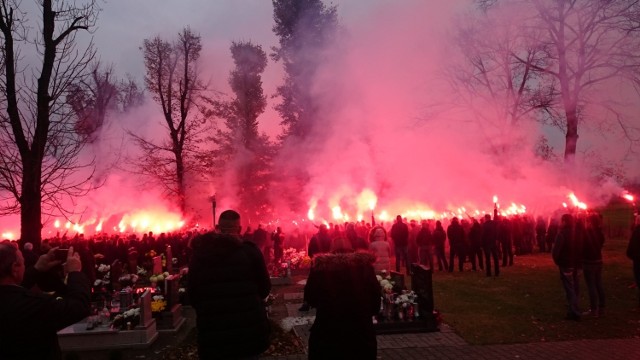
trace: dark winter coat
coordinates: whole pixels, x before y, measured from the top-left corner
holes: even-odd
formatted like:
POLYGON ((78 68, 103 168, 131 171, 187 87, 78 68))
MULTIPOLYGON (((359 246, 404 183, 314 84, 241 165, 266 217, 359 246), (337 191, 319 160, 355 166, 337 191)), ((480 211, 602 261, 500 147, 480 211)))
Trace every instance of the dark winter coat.
POLYGON ((494 249, 497 245, 497 240, 498 236, 497 225, 494 220, 486 220, 482 225, 482 245, 483 249, 488 250, 494 249))
POLYGON ((434 243, 433 238, 431 232, 428 227, 422 227, 418 233, 416 237, 416 243, 418 247, 425 248, 429 248, 434 246, 434 243))
POLYGON ((602 248, 605 241, 605 237, 602 231, 599 227, 589 227, 587 230, 586 235, 584 239, 583 254, 583 259, 584 263, 598 263, 602 262, 602 248))
POLYGON ((469 232, 469 238, 470 244, 472 249, 480 249, 482 246, 482 226, 476 221, 475 220, 469 232))
POLYGON ((309 342, 309 359, 376 359, 377 345, 375 332, 372 322, 372 316, 378 314, 380 308, 381 290, 373 269, 374 256, 368 253, 359 252, 355 253, 325 254, 316 256, 304 290, 304 297, 311 306, 316 308, 316 318, 312 327, 309 342))
POLYGON ((577 268, 582 266, 582 234, 579 230, 574 232, 571 227, 563 226, 560 229, 556 238, 554 246, 552 250, 552 256, 555 264, 560 267, 565 268, 577 268))
POLYGON ((443 228, 441 227, 436 227, 436 228, 433 233, 433 238, 434 244, 436 248, 444 248, 446 240, 446 234, 443 228))
POLYGON ((465 240, 465 235, 463 227, 458 223, 452 222, 447 228, 447 236, 449 240, 450 248, 458 250, 464 249, 465 245, 464 238, 465 240))
POLYGON ((630 238, 628 246, 626 252, 626 256, 630 259, 634 261, 640 261, 640 225, 636 225, 634 229, 630 238))
MULTIPOLYGON (((6 360, 17 359, 62 359, 57 336, 58 331, 81 320, 89 315, 90 284, 86 276, 80 272, 73 272, 68 275, 65 293, 54 296, 46 294, 33 292, 24 287, 9 285, 0 285, 0 359, 6 360)), ((24 284, 30 276, 26 274, 24 284)), ((37 277, 36 273, 33 269, 32 274, 37 277)))
POLYGON ((390 231, 390 235, 393 241, 395 247, 404 247, 408 246, 409 232, 409 228, 407 224, 402 222, 396 222, 392 227, 390 231))
POLYGON ((327 231, 320 231, 315 235, 311 238, 308 247, 308 254, 311 258, 318 254, 330 252, 332 241, 327 231))
POLYGON ((189 267, 187 291, 197 316, 196 321, 198 333, 198 349, 200 359, 218 359, 253 356, 257 355, 266 350, 269 344, 269 325, 263 300, 267 297, 271 289, 270 280, 261 251, 252 242, 242 242, 237 236, 215 233, 207 233, 193 239, 193 255, 189 267))

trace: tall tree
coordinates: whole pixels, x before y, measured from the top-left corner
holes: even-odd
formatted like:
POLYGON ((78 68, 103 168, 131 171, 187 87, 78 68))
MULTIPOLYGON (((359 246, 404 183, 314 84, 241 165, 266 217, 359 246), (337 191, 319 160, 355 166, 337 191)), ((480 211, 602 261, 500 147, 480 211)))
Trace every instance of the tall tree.
POLYGON ((263 92, 261 76, 267 66, 267 57, 261 46, 248 42, 233 42, 230 48, 235 67, 231 72, 229 79, 229 84, 234 95, 232 99, 227 101, 221 101, 217 103, 217 115, 225 120, 225 129, 218 129, 216 137, 216 142, 218 146, 215 156, 228 172, 232 172, 237 184, 237 195, 239 202, 239 208, 249 221, 258 221, 266 219, 271 211, 271 206, 269 200, 269 186, 271 179, 271 165, 274 148, 266 134, 260 134, 258 117, 264 112, 266 105, 266 98, 263 92))
POLYGON ((337 6, 325 6, 321 0, 273 0, 275 26, 273 28, 274 33, 279 37, 279 47, 274 47, 272 57, 276 61, 282 61, 285 72, 284 84, 278 87, 276 92, 282 101, 274 107, 283 119, 281 123, 284 127, 282 139, 292 136, 303 140, 313 129, 314 124, 318 121, 320 108, 312 90, 317 71, 326 58, 324 51, 334 38, 338 27, 337 12, 337 6))
POLYGON ((71 109, 65 101, 65 96, 73 85, 84 77, 95 53, 90 44, 83 52, 76 48, 75 37, 78 30, 88 30, 95 24, 98 8, 93 0, 81 6, 74 3, 43 0, 38 2, 41 23, 35 26, 29 23, 29 15, 20 8, 21 2, 13 0, 0 0, 0 29, 2 45, 0 51, 3 74, 0 83, 1 108, 0 119, 0 183, 3 212, 20 212, 21 226, 21 240, 39 245, 41 241, 42 215, 52 208, 60 208, 60 201, 66 195, 73 195, 87 181, 73 176, 80 166, 77 156, 83 145, 82 139, 76 136, 71 109), (32 63, 21 54, 21 46, 33 46, 36 60, 32 63), (40 33, 34 38, 29 38, 29 28, 38 28, 40 33))
MULTIPOLYGON (((626 21, 637 6, 637 1, 627 0, 595 1, 581 0, 530 0, 528 4, 533 15, 523 26, 538 29, 544 32, 542 43, 547 51, 546 58, 546 66, 536 68, 548 75, 549 81, 557 82, 561 116, 559 125, 565 131, 565 145, 564 154, 565 162, 572 163, 575 156, 579 137, 578 132, 581 121, 593 122, 602 121, 604 117, 586 118, 585 113, 597 106, 608 113, 631 142, 638 142, 638 129, 631 126, 631 119, 626 118, 620 110, 620 103, 605 94, 607 87, 619 87, 621 83, 630 82, 637 84, 640 77, 639 69, 640 41, 638 34, 629 33, 625 28, 626 21)), ((515 58, 523 63, 527 61, 514 53, 515 58)))
POLYGON ((165 126, 168 132, 167 137, 161 143, 130 133, 144 154, 135 163, 142 174, 148 176, 164 187, 166 194, 175 200, 184 215, 186 208, 186 175, 192 170, 196 169, 197 137, 204 123, 199 117, 198 107, 204 88, 198 77, 197 63, 202 49, 200 36, 187 27, 179 33, 176 42, 169 42, 157 36, 151 39, 145 39, 143 44, 144 62, 146 70, 145 83, 153 99, 161 106, 165 126))

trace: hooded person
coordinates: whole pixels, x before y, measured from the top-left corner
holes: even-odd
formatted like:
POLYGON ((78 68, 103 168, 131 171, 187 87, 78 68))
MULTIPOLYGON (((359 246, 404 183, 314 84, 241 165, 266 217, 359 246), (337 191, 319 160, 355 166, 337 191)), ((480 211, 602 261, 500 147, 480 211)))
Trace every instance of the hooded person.
POLYGON ((377 346, 375 330, 371 318, 379 312, 381 299, 380 286, 376 277, 373 264, 376 258, 368 252, 355 252, 351 249, 350 242, 344 238, 336 238, 333 243, 331 252, 316 256, 304 289, 304 299, 316 309, 316 317, 310 331, 309 344, 309 359, 377 359, 377 346))
POLYGON ((241 229, 240 216, 236 211, 227 210, 220 214, 217 230, 197 236, 192 242, 193 254, 189 268, 187 291, 196 312, 198 354, 200 359, 256 358, 269 347, 270 328, 263 300, 270 294, 271 283, 261 251, 254 243, 242 240, 240 233, 241 229))

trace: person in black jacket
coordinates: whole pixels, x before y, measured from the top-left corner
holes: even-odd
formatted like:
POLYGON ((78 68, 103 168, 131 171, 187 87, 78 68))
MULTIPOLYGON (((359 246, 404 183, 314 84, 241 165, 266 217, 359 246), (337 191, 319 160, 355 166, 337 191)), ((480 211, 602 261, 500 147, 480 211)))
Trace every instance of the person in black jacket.
POLYGON ((478 221, 478 220, 474 218, 473 223, 470 229, 469 234, 469 241, 470 245, 469 258, 471 262, 473 271, 477 270, 476 264, 476 260, 478 261, 478 265, 481 270, 484 270, 484 265, 482 247, 482 227, 478 221))
POLYGON ((499 277, 500 270, 499 263, 500 265, 498 254, 498 229, 496 221, 491 219, 491 215, 485 214, 485 219, 482 225, 482 245, 485 256, 486 277, 491 277, 491 265, 492 259, 494 266, 494 275, 499 277))
POLYGON ((187 291, 196 313, 198 353, 200 359, 220 359, 256 357, 268 348, 269 342, 270 327, 263 300, 269 295, 271 288, 270 278, 260 249, 253 242, 242 241, 240 234, 241 229, 240 216, 236 211, 226 210, 220 214, 217 232, 211 232, 200 235, 192 240, 193 254, 189 268, 187 291))
POLYGON ((570 214, 564 214, 561 218, 561 224, 552 252, 554 262, 559 268, 562 284, 567 298, 568 308, 566 319, 578 321, 581 319, 581 313, 579 309, 579 272, 582 265, 582 233, 579 226, 574 225, 574 217, 570 214))
POLYGON ((304 297, 310 305, 316 308, 316 318, 310 330, 309 347, 309 359, 376 359, 377 351, 377 341, 371 317, 379 313, 381 301, 381 289, 376 277, 373 265, 375 258, 372 254, 365 252, 353 252, 347 239, 338 238, 334 240, 332 253, 316 255, 304 291, 304 297))
POLYGON ((457 217, 453 217, 450 224, 447 228, 447 236, 449 240, 450 247, 449 268, 449 272, 453 272, 454 266, 454 262, 456 255, 458 258, 458 265, 459 271, 463 271, 464 262, 465 258, 465 245, 464 241, 465 235, 463 227, 460 224, 457 217))
POLYGON ((583 268, 584 276, 588 291, 590 303, 590 309, 586 314, 596 317, 603 315, 605 308, 605 296, 602 281, 602 271, 603 267, 602 248, 605 241, 605 237, 600 224, 601 220, 599 214, 591 214, 587 220, 586 235, 584 239, 583 256, 583 268))
MULTIPOLYGON (((634 229, 633 229, 626 252, 627 257, 632 260, 634 279, 640 296, 640 215, 637 215, 635 219, 634 229)), ((638 304, 640 308, 640 305, 640 298, 638 304)))
POLYGON ((17 359, 62 359, 57 336, 58 331, 81 320, 89 315, 90 285, 86 275, 82 273, 80 256, 70 247, 68 251, 64 269, 67 274, 67 285, 63 284, 61 279, 57 279, 61 290, 55 296, 29 290, 36 284, 41 288, 51 288, 51 277, 56 277, 54 268, 62 262, 55 259, 56 247, 39 257, 34 267, 25 269, 23 254, 12 243, 0 243, 0 325, 0 359, 6 360, 17 359))
POLYGON ((447 271, 449 267, 447 261, 445 254, 445 250, 446 234, 442 226, 440 220, 436 221, 436 226, 433 233, 433 238, 435 251, 435 255, 437 260, 439 271, 447 271))
POLYGON ((406 268, 406 274, 410 274, 410 262, 408 256, 409 233, 409 229, 408 224, 404 223, 401 215, 397 215, 396 221, 392 226, 390 231, 390 235, 392 239, 395 252, 396 266, 396 272, 400 272, 401 264, 405 263, 404 264, 406 268))

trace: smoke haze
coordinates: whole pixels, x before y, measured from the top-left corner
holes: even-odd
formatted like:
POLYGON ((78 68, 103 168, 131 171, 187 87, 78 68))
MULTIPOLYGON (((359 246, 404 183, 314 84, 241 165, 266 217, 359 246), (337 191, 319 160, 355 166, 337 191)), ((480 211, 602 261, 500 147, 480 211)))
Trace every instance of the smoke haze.
MULTIPOLYGON (((455 213, 462 207, 469 213, 493 210, 493 194, 498 196, 501 207, 525 205, 529 213, 546 213, 558 209, 571 191, 590 205, 603 204, 609 195, 620 193, 623 189, 612 181, 596 189, 589 184, 587 169, 581 176, 570 177, 556 165, 542 162, 532 154, 540 134, 549 137, 559 156, 563 150, 563 134, 532 121, 523 122, 508 138, 491 126, 477 122, 472 114, 452 107, 454 100, 445 73, 446 66, 454 62, 456 54, 451 37, 461 12, 469 11, 470 1, 445 2, 441 1, 337 0, 339 20, 345 31, 340 43, 326 50, 329 59, 319 71, 315 83, 309 84, 321 102, 321 123, 303 144, 288 142, 276 162, 278 169, 296 169, 308 173, 310 181, 303 190, 285 179, 283 189, 274 189, 274 200, 283 223, 307 218, 307 210, 292 212, 281 198, 283 192, 299 194, 304 202, 315 209, 316 220, 333 221, 331 208, 338 205, 354 220, 358 214, 368 220, 370 210, 362 194, 367 188, 377 195, 376 216, 385 210, 390 217, 413 210, 455 213), (488 145, 507 142, 509 155, 495 155, 488 145)), ((262 0, 189 1, 147 0, 120 2, 111 0, 105 3, 94 38, 103 63, 112 63, 120 77, 129 72, 142 84, 144 71, 141 47, 143 39, 159 35, 170 40, 186 25, 202 36, 201 70, 211 89, 229 93, 227 79, 233 65, 229 49, 232 40, 250 40, 268 52, 278 42, 271 30, 273 23, 271 2, 262 0)), ((76 208, 84 213, 84 219, 129 212, 134 209, 161 208, 171 213, 176 209, 162 200, 161 191, 144 186, 136 175, 114 169, 112 165, 120 161, 117 149, 124 149, 124 153, 135 154, 132 144, 126 137, 124 129, 136 129, 151 135, 163 134, 161 111, 158 105, 150 101, 127 117, 111 118, 106 137, 91 149, 105 167, 99 171, 104 186, 77 202, 76 208)), ((234 206, 233 184, 194 184, 190 204, 196 221, 209 224, 211 216, 210 194, 216 193, 219 210, 234 206)), ((279 120, 273 108, 278 100, 270 97, 282 82, 282 65, 270 61, 263 79, 269 109, 259 118, 262 130, 274 138, 280 133, 279 120)), ((579 147, 605 149, 620 160, 622 150, 598 137, 581 132, 579 147)), ((638 177, 638 168, 627 164, 628 177, 638 177)))

